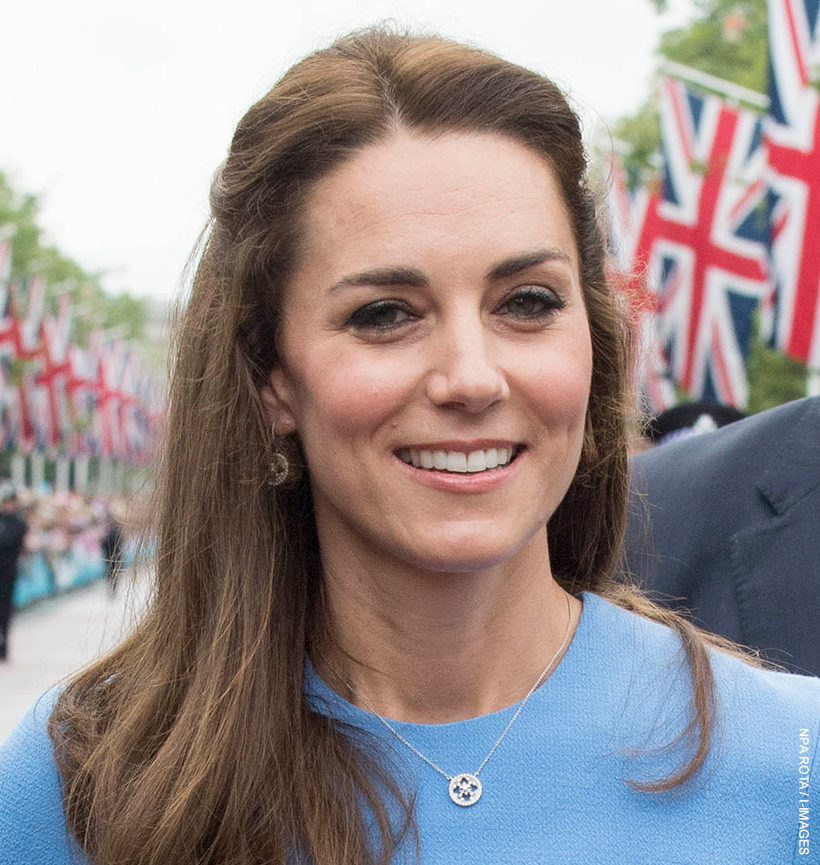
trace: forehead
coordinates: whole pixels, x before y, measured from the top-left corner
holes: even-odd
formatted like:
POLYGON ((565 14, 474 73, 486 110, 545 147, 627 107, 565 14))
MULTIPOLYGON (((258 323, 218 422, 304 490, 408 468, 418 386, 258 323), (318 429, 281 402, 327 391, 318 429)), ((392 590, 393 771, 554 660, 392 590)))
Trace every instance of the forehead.
POLYGON ((452 257, 465 261, 498 257, 525 250, 553 247, 567 254, 577 272, 577 253, 568 212, 554 171, 545 158, 511 138, 493 133, 447 133, 432 138, 402 129, 384 141, 362 149, 314 186, 306 199, 304 261, 337 270, 394 263, 410 263, 409 259, 424 255, 445 264, 452 257))

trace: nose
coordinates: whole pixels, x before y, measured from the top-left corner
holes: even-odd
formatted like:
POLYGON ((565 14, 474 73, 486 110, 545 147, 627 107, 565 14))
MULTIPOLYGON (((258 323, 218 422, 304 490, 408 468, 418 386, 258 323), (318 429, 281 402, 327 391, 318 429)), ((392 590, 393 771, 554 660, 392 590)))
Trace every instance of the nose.
POLYGON ((469 413, 478 414, 494 404, 506 400, 509 396, 509 386, 505 375, 492 351, 492 337, 488 334, 480 321, 469 321, 462 317, 444 330, 437 342, 434 363, 426 384, 426 393, 431 402, 440 407, 453 407, 469 413))

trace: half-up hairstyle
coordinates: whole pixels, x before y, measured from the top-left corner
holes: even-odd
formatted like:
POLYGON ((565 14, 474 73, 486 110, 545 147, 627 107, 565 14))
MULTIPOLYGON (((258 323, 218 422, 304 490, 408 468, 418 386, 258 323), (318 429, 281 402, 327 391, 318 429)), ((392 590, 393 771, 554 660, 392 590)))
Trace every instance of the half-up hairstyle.
MULTIPOLYGON (((273 865, 303 854, 321 865, 388 862, 403 839, 412 842, 412 793, 393 783, 368 743, 309 707, 303 695, 303 658, 322 623, 321 568, 307 472, 276 489, 266 483, 272 438, 259 392, 276 363, 282 291, 299 260, 304 200, 313 184, 359 151, 403 127, 424 134, 479 131, 505 135, 540 154, 555 172, 572 221, 592 338, 593 372, 583 451, 576 478, 548 525, 549 548, 555 577, 570 593, 588 589, 680 631, 693 673, 692 758, 678 773, 643 789, 663 790, 688 780, 706 758, 714 697, 705 637, 684 620, 651 604, 636 590, 613 581, 624 529, 627 488, 627 425, 629 406, 629 332, 604 275, 604 253, 593 196, 586 185, 586 162, 578 120, 561 91, 548 79, 483 51, 436 38, 407 36, 376 29, 348 36, 296 64, 239 122, 228 156, 213 181, 210 219, 188 301, 176 330, 167 432, 156 496, 156 585, 150 608, 134 632, 119 647, 70 682, 59 698, 49 729, 62 778, 68 828, 97 865, 273 865)), ((298 441, 291 437, 290 462, 302 461, 298 441)))

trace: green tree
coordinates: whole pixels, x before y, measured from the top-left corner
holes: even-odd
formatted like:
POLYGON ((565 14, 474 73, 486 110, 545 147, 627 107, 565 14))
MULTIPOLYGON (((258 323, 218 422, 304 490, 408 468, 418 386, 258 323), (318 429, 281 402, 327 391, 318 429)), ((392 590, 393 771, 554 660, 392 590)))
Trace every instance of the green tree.
POLYGON ((47 281, 46 303, 49 312, 55 312, 57 295, 66 290, 71 292, 73 303, 84 313, 75 320, 74 338, 83 345, 91 331, 96 327, 125 327, 125 338, 136 340, 143 339, 146 320, 145 302, 128 294, 108 295, 101 287, 102 273, 89 272, 54 246, 45 244, 42 230, 38 224, 39 202, 35 195, 16 191, 5 174, 0 171, 0 229, 13 227, 11 279, 21 281, 33 275, 44 275, 47 281))
POLYGON ((637 185, 653 173, 652 159, 660 152, 660 125, 656 102, 651 100, 644 103, 635 114, 619 119, 613 127, 614 138, 628 146, 623 156, 629 184, 637 185))
POLYGON ((700 0, 696 4, 701 14, 688 26, 668 31, 662 35, 659 52, 664 57, 758 92, 765 92, 767 85, 767 19, 766 0, 700 0))
POLYGON ((790 357, 769 348, 757 340, 752 342, 747 368, 750 389, 748 411, 754 413, 806 395, 806 382, 807 370, 805 365, 790 357))
MULTIPOLYGON (((658 51, 661 58, 682 64, 757 92, 764 93, 767 87, 767 45, 766 0, 748 0, 742 3, 735 0, 696 0, 695 5, 699 12, 698 17, 686 26, 670 30, 662 34, 658 51)), ((660 148, 660 130, 655 99, 651 96, 635 114, 619 119, 613 127, 613 135, 630 146, 625 160, 632 169, 648 170, 652 156, 660 148)), ((649 0, 660 12, 670 4, 665 0, 649 0)))

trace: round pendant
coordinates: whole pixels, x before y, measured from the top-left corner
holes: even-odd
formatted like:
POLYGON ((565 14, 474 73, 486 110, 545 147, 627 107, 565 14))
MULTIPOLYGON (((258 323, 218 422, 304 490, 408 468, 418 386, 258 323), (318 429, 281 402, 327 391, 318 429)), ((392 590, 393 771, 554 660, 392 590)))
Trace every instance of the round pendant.
POLYGON ((462 773, 452 777, 449 786, 449 794, 452 801, 459 806, 465 807, 473 805, 480 799, 482 792, 482 786, 478 777, 472 774, 466 773, 462 773))

